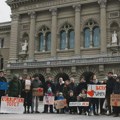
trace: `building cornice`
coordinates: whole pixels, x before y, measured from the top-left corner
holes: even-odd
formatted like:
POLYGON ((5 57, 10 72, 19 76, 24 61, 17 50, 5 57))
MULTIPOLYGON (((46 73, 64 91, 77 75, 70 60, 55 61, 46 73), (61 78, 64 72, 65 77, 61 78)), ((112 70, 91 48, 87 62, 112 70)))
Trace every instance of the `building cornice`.
POLYGON ((97 2, 97 0, 7 0, 6 3, 12 8, 10 9, 15 9, 21 6, 27 5, 30 6, 28 5, 33 5, 37 3, 39 3, 36 5, 39 6, 38 4, 42 4, 42 5, 47 7, 52 6, 60 5, 72 3, 74 4, 75 2, 82 3, 86 3, 97 2))
POLYGON ((0 31, 4 31, 12 29, 11 28, 11 22, 2 22, 4 23, 0 23, 0 31))

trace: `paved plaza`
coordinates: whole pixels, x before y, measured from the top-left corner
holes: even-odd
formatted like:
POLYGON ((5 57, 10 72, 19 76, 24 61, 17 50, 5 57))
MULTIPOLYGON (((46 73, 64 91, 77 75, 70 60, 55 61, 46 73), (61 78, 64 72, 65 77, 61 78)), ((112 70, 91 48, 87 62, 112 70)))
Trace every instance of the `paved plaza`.
POLYGON ((0 114, 0 120, 120 120, 120 117, 106 116, 105 115, 101 116, 102 115, 96 116, 92 116, 78 115, 63 114, 44 114, 41 113, 37 114, 0 114))

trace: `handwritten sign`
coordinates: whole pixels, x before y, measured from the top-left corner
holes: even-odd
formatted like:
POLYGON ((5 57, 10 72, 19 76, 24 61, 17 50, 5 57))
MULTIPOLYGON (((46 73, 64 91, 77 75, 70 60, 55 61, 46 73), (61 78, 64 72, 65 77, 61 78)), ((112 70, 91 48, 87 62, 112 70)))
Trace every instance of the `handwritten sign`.
POLYGON ((111 97, 110 102, 111 106, 120 106, 120 94, 112 94, 111 97))
POLYGON ((43 88, 33 88, 32 92, 33 96, 43 96, 43 88))
POLYGON ((24 101, 24 99, 23 98, 11 97, 3 96, 1 99, 1 112, 4 113, 23 113, 24 109, 23 105, 24 101))
POLYGON ((89 84, 87 90, 87 97, 92 98, 105 98, 106 92, 106 85, 93 85, 89 84))
POLYGON ((43 104, 50 105, 54 105, 54 96, 44 96, 43 100, 43 104))
POLYGON ((55 108, 57 109, 61 109, 67 106, 67 104, 66 99, 62 100, 56 100, 55 103, 55 108))
POLYGON ((71 102, 70 101, 69 106, 73 107, 71 106, 89 106, 89 102, 71 102))

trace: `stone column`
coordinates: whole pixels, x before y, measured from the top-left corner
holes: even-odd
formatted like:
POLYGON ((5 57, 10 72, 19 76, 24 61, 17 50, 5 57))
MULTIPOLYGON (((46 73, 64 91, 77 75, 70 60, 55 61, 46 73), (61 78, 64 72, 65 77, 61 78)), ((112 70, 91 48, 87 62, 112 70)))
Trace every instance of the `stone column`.
POLYGON ((35 49, 34 51, 35 47, 34 49, 35 43, 35 19, 36 17, 35 12, 31 12, 27 14, 31 15, 30 16, 30 29, 29 42, 29 50, 28 48, 29 52, 28 51, 29 55, 29 60, 34 60, 34 53, 35 49))
POLYGON ((46 50, 46 44, 45 35, 46 33, 44 31, 43 36, 43 50, 41 51, 45 52, 46 50))
POLYGON ((52 24, 51 37, 51 57, 56 57, 56 50, 57 46, 56 48, 57 44, 57 8, 54 8, 49 10, 52 12, 52 24))
POLYGON ((19 15, 17 14, 12 14, 11 16, 12 20, 11 25, 11 31, 10 44, 10 50, 9 59, 12 63, 12 61, 15 62, 18 58, 18 31, 19 19, 19 15))
POLYGON ((100 17, 101 27, 100 32, 101 30, 101 54, 106 54, 107 52, 107 39, 106 35, 107 31, 106 24, 106 18, 107 20, 106 15, 106 6, 107 0, 98 0, 98 2, 100 5, 100 17))
POLYGON ((94 47, 93 46, 93 34, 92 36, 93 32, 92 34, 92 28, 90 28, 90 48, 94 47))
POLYGON ((65 50, 68 50, 68 30, 66 30, 66 45, 65 50))
POLYGON ((81 31, 80 30, 81 26, 80 19, 81 21, 80 16, 81 5, 79 4, 77 5, 73 5, 73 6, 75 9, 75 55, 80 55, 80 43, 81 31))

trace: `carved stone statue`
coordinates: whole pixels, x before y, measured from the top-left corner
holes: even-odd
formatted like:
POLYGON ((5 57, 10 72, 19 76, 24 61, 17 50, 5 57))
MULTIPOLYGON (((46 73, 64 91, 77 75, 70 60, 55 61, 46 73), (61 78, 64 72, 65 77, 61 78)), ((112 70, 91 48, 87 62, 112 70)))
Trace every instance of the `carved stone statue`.
POLYGON ((117 44, 117 34, 115 30, 114 33, 112 35, 112 44, 117 44))
POLYGON ((24 43, 22 43, 22 52, 26 52, 27 50, 28 43, 26 39, 24 43))

